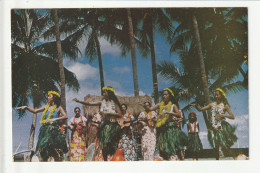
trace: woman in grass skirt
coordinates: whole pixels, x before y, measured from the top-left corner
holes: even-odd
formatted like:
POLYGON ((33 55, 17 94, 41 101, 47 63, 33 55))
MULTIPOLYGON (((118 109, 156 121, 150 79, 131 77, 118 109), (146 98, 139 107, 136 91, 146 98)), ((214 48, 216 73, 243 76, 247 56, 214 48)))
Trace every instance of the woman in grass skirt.
POLYGON ((198 160, 199 153, 202 149, 202 145, 201 141, 199 137, 199 122, 198 124, 196 115, 197 116, 195 112, 190 112, 189 115, 189 123, 187 124, 188 136, 188 141, 187 150, 192 154, 193 158, 194 161, 194 159, 198 160))
POLYGON ((103 93, 103 97, 102 101, 95 102, 79 101, 78 99, 74 98, 73 100, 77 102, 85 105, 94 106, 100 106, 100 113, 103 118, 101 123, 98 128, 97 137, 94 156, 93 160, 99 161, 106 160, 104 161, 111 160, 115 152, 118 147, 118 144, 121 137, 121 129, 117 121, 118 118, 121 118, 121 111, 120 104, 116 96, 115 97, 115 92, 113 88, 111 87, 103 87, 102 89, 103 93))
POLYGON ((206 106, 201 108, 199 107, 195 104, 191 104, 189 105, 194 106, 197 110, 201 111, 209 109, 211 110, 211 115, 210 119, 211 127, 208 132, 208 137, 210 144, 215 150, 216 156, 216 160, 219 160, 219 150, 224 149, 231 153, 233 158, 235 159, 235 157, 231 151, 230 148, 237 140, 237 135, 236 137, 235 132, 236 128, 232 126, 226 121, 225 122, 225 118, 233 119, 235 118, 233 114, 230 109, 229 104, 226 98, 225 92, 222 89, 218 88, 215 91, 215 101, 206 106), (227 116, 225 113, 226 111, 228 114, 227 116))
POLYGON ((174 95, 171 89, 167 88, 166 87, 163 91, 162 96, 163 100, 159 103, 154 106, 155 107, 148 108, 148 106, 144 105, 144 107, 148 109, 150 111, 154 111, 158 109, 159 109, 159 114, 157 118, 156 127, 156 142, 157 140, 155 155, 155 160, 179 160, 178 155, 180 155, 181 150, 183 146, 187 141, 187 137, 185 133, 181 131, 177 124, 178 120, 181 116, 181 112, 178 108, 176 103, 174 99, 174 95))
POLYGON ((16 109, 25 109, 33 113, 36 113, 43 112, 42 117, 40 122, 42 125, 39 131, 38 141, 36 149, 36 154, 39 153, 41 157, 42 161, 46 161, 50 158, 53 157, 55 161, 62 161, 63 159, 63 153, 64 153, 68 152, 67 143, 66 145, 65 135, 62 134, 58 126, 58 121, 61 120, 67 119, 67 115, 63 109, 60 105, 60 94, 54 91, 49 91, 48 94, 48 104, 38 109, 31 108, 27 106, 23 106, 16 109))

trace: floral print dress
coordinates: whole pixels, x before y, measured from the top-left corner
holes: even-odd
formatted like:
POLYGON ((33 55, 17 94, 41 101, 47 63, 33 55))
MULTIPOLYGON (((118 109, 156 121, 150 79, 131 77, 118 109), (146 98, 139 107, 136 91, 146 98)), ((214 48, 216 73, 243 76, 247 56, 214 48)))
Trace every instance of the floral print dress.
POLYGON ((75 116, 71 119, 70 119, 69 123, 70 127, 71 125, 75 125, 76 127, 77 128, 73 131, 72 132, 71 142, 70 151, 71 160, 74 161, 85 161, 86 155, 86 144, 85 139, 86 135, 80 131, 82 128, 82 126, 86 126, 87 119, 85 117, 81 116, 77 118, 75 116))
MULTIPOLYGON (((129 126, 131 127, 124 127, 122 137, 120 141, 119 142, 118 148, 124 150, 124 156, 126 161, 133 161, 137 160, 136 147, 136 141, 131 137, 133 136, 132 133, 131 128, 133 127, 129 126)), ((125 119, 134 120, 133 114, 132 116, 131 113, 127 113, 122 117, 125 119)))
POLYGON ((144 111, 145 112, 141 112, 138 118, 139 119, 145 119, 149 122, 145 124, 143 128, 143 132, 141 141, 142 147, 142 151, 143 159, 146 160, 154 160, 154 155, 156 144, 156 129, 152 121, 152 119, 156 119, 157 114, 153 111, 152 111, 148 113, 144 111))

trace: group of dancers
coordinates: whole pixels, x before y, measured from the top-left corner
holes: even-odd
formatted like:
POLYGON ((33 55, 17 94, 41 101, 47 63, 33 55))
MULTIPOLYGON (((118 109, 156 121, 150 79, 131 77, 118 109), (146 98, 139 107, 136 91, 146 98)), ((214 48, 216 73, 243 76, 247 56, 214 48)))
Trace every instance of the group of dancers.
MULTIPOLYGON (((72 99, 78 103, 89 106, 99 106, 99 110, 92 119, 92 123, 97 129, 94 151, 92 161, 113 161, 117 160, 122 161, 132 161, 137 160, 137 143, 133 133, 135 126, 133 122, 141 129, 141 151, 143 160, 184 160, 184 155, 185 147, 192 155, 194 160, 199 158, 199 153, 202 149, 202 144, 199 135, 199 124, 197 120, 197 115, 194 111, 189 113, 189 121, 187 125, 188 136, 182 131, 180 123, 184 118, 175 101, 173 91, 168 88, 163 89, 161 102, 153 106, 149 101, 142 104, 144 111, 139 114, 136 118, 127 110, 127 105, 119 102, 112 87, 102 87, 103 95, 102 100, 95 102, 81 101, 76 98, 72 99), (117 157, 121 154, 124 157, 117 157)), ((56 162, 63 159, 62 154, 69 152, 71 161, 86 161, 86 140, 87 118, 81 115, 81 111, 79 107, 74 108, 75 115, 68 122, 68 128, 72 131, 70 148, 67 148, 65 137, 62 127, 59 122, 67 119, 67 114, 60 105, 60 96, 58 92, 52 91, 48 91, 48 104, 38 109, 31 108, 27 106, 18 107, 17 109, 24 109, 34 113, 43 112, 42 117, 40 122, 42 125, 40 129, 36 151, 41 157, 41 161, 46 161, 52 156, 56 162)), ((230 148, 236 141, 235 129, 224 118, 234 119, 234 115, 231 111, 225 95, 224 91, 219 88, 215 90, 215 101, 204 107, 199 107, 195 104, 190 104, 191 107, 195 107, 198 111, 211 110, 211 116, 209 116, 210 127, 208 130, 208 138, 211 145, 214 148, 217 161, 219 158, 219 151, 225 149, 231 152, 230 148)))

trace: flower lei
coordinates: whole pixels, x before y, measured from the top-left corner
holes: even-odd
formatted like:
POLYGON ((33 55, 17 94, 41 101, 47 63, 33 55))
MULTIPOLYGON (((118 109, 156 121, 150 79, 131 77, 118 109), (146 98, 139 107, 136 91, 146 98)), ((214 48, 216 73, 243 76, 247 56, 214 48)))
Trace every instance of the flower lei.
POLYGON ((211 112, 212 114, 211 119, 212 127, 215 129, 219 129, 217 128, 221 127, 221 120, 217 117, 214 115, 221 113, 223 113, 224 105, 225 104, 221 103, 219 108, 217 110, 217 103, 215 102, 214 101, 211 112))
POLYGON ((47 104, 43 113, 41 119, 40 123, 42 124, 46 124, 47 122, 47 120, 51 119, 53 114, 57 107, 56 103, 51 110, 49 115, 47 119, 45 119, 45 115, 47 111, 50 106, 51 105, 47 104))
MULTIPOLYGON (((156 123, 156 127, 159 127, 166 123, 166 121, 169 117, 169 114, 165 114, 164 118, 162 119, 160 118, 162 114, 163 108, 165 105, 164 101, 161 101, 159 111, 159 115, 156 123)), ((172 104, 171 100, 170 102, 169 100, 167 107, 167 112, 169 112, 171 108, 172 104)))
POLYGON ((111 87, 106 87, 106 86, 102 88, 102 91, 106 90, 113 91, 111 92, 115 93, 115 90, 111 87))

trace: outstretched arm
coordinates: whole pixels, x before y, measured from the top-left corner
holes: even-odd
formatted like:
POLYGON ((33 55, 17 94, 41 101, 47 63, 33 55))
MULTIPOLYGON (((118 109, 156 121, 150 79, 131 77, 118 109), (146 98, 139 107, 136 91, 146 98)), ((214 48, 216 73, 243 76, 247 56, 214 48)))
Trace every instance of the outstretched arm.
POLYGON ((95 102, 81 101, 76 98, 75 98, 72 100, 78 103, 80 103, 84 105, 91 106, 97 106, 101 105, 102 102, 101 101, 95 102))
POLYGON ((42 107, 37 109, 31 108, 27 106, 23 106, 15 108, 18 110, 22 109, 23 110, 27 110, 33 113, 43 112, 45 108, 45 106, 42 107))
POLYGON ((201 108, 199 107, 195 104, 188 104, 193 107, 194 106, 198 111, 202 111, 210 109, 212 106, 211 102, 210 104, 206 105, 208 106, 202 107, 201 108))

